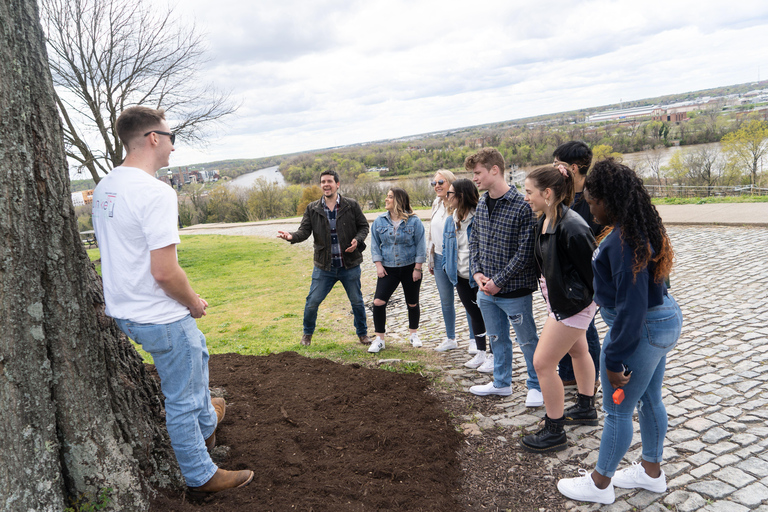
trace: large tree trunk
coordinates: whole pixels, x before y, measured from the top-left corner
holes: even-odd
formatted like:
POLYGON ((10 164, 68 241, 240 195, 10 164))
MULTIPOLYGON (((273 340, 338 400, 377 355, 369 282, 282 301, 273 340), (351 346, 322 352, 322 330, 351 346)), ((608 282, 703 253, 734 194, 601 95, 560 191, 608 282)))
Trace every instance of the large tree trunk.
POLYGON ((35 0, 0 0, 0 203, 0 435, 0 511, 62 511, 72 498, 110 488, 114 510, 146 510, 151 487, 174 487, 183 485, 164 427, 161 398, 157 384, 149 378, 136 351, 103 312, 101 284, 79 238, 71 199, 62 136, 35 0))

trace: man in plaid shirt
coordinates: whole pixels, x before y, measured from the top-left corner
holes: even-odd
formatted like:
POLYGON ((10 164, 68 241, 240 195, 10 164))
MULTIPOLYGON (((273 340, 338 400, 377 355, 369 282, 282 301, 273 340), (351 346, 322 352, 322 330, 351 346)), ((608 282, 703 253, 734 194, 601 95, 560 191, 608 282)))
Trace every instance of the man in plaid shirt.
POLYGON ((505 166, 503 157, 495 148, 485 148, 465 160, 465 168, 473 173, 473 180, 480 190, 486 190, 478 203, 469 244, 470 256, 470 271, 479 288, 477 303, 483 316, 493 354, 493 381, 487 384, 470 387, 470 392, 478 396, 494 395, 511 396, 512 358, 512 341, 509 335, 510 321, 523 353, 528 372, 526 407, 537 407, 543 405, 543 399, 533 364, 533 357, 538 341, 537 331, 532 312, 532 293, 538 288, 534 263, 534 221, 531 209, 517 190, 507 185, 504 174, 505 166))

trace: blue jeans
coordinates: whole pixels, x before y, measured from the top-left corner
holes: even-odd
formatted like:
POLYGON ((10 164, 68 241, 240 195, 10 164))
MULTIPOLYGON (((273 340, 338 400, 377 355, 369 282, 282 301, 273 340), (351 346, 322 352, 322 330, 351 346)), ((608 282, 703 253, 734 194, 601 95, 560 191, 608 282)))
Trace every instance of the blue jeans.
POLYGON ((155 366, 160 378, 162 391, 165 397, 166 425, 179 466, 188 486, 193 487, 202 486, 212 478, 217 469, 206 449, 205 440, 213 434, 217 424, 217 416, 212 404, 209 390, 208 353, 204 336, 191 315, 170 324, 143 324, 121 319, 115 319, 119 328, 153 357, 155 366))
MULTIPOLYGON (((600 357, 601 349, 599 335, 593 319, 586 331, 586 336, 589 353, 595 365, 595 375, 600 376, 600 357)), ((566 354, 559 363, 558 368, 558 374, 563 381, 575 381, 575 376, 571 358, 569 354, 566 354)))
POLYGON ((538 341, 537 331, 532 312, 532 294, 517 298, 498 298, 479 291, 477 295, 477 303, 481 311, 494 357, 494 387, 507 387, 511 385, 512 371, 512 341, 509 335, 510 322, 515 332, 517 341, 522 350, 527 369, 528 377, 526 383, 528 389, 541 390, 533 364, 533 358, 538 341))
POLYGON ((351 268, 332 268, 329 272, 314 266, 309 294, 306 300, 303 324, 303 334, 312 335, 315 331, 318 307, 330 292, 337 281, 341 281, 351 303, 354 319, 354 325, 358 336, 367 335, 367 324, 365 307, 361 290, 361 269, 359 265, 351 268))
MULTIPOLYGON (((631 444, 633 432, 632 422, 633 412, 637 406, 642 446, 642 460, 659 464, 662 460, 663 445, 667 429, 667 415, 661 393, 667 353, 675 346, 681 332, 682 316, 680 308, 671 296, 666 296, 663 304, 648 310, 640 342, 636 350, 624 363, 632 372, 629 383, 624 387, 625 398, 621 404, 615 405, 611 398, 613 389, 604 370, 601 374, 601 381, 604 392, 603 409, 606 413, 596 469, 602 475, 612 477, 631 444)), ((615 309, 601 307, 601 314, 609 328, 613 325, 616 315, 615 309)), ((611 329, 605 337, 603 347, 611 343, 611 329)), ((605 370, 605 355, 603 350, 601 354, 601 366, 605 370)))
POLYGON ((434 253, 434 276, 439 295, 440 301, 446 332, 446 337, 452 339, 456 339, 455 328, 455 315, 454 288, 443 268, 442 261, 442 255, 434 253))
MULTIPOLYGON (((441 307, 446 330, 446 337, 452 339, 456 339, 455 326, 455 311, 454 286, 443 269, 442 260, 442 255, 435 253, 434 255, 435 261, 434 276, 440 299, 441 307)), ((469 330, 469 338, 474 340, 474 332, 471 319, 469 313, 466 313, 469 330)))

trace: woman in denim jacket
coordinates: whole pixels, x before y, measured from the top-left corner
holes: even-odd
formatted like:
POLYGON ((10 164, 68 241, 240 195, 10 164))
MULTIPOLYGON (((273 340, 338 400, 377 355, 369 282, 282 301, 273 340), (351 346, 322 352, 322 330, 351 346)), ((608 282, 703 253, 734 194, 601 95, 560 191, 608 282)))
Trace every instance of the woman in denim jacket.
POLYGON ((664 442, 667 430, 667 414, 662 398, 662 385, 667 354, 676 344, 681 332, 682 314, 678 305, 668 293, 665 282, 673 263, 674 254, 667 234, 660 217, 640 179, 633 170, 611 159, 597 162, 585 182, 585 198, 595 219, 609 228, 603 231, 598 247, 593 256, 595 302, 600 306, 602 317, 610 329, 604 340, 600 364, 602 385, 606 398, 621 388, 624 395, 604 400, 603 407, 606 413, 596 467, 590 475, 583 468, 581 477, 560 480, 557 485, 560 492, 571 499, 609 504, 615 501, 614 486, 622 488, 640 488, 659 493, 666 491, 666 480, 661 465, 664 442), (631 445, 633 436, 633 412, 637 409, 642 445, 641 462, 616 472, 619 464, 631 445))
POLYGON ((374 221, 371 232, 371 242, 372 259, 376 266, 378 279, 374 297, 373 314, 376 337, 367 352, 376 353, 385 348, 386 305, 399 284, 402 284, 408 311, 410 338, 412 346, 421 348, 422 344, 417 333, 420 317, 419 294, 422 277, 422 266, 426 259, 425 231, 421 220, 413 213, 407 192, 400 187, 393 187, 388 192, 385 202, 386 213, 382 214, 374 221))
POLYGON ((463 365, 469 368, 478 369, 484 365, 493 372, 493 361, 492 354, 486 359, 486 330, 482 315, 476 301, 477 285, 469 274, 469 239, 471 235, 473 218, 479 198, 478 189, 470 179, 460 179, 453 182, 449 188, 446 201, 453 210, 453 215, 446 220, 442 237, 442 270, 457 291, 461 301, 464 306, 477 349, 473 358, 463 365))

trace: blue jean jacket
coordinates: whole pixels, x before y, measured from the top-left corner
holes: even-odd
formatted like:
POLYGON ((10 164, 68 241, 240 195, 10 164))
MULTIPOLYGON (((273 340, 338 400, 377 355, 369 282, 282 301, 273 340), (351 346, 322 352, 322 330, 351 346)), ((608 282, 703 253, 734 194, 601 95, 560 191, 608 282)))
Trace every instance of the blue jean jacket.
MULTIPOLYGON (((443 269, 451 282, 455 287, 458 282, 458 245, 456 235, 456 226, 452 216, 446 218, 443 234, 443 242, 442 255, 443 269)), ((466 223, 467 238, 471 237, 472 227, 472 219, 466 223)), ((477 287, 477 285, 470 275, 470 287, 477 287)))
POLYGON ((385 267, 401 267, 416 263, 424 263, 426 259, 426 249, 425 230, 422 222, 415 214, 402 222, 396 231, 388 211, 381 215, 374 221, 371 231, 372 244, 371 245, 372 259, 374 263, 380 261, 385 267))

